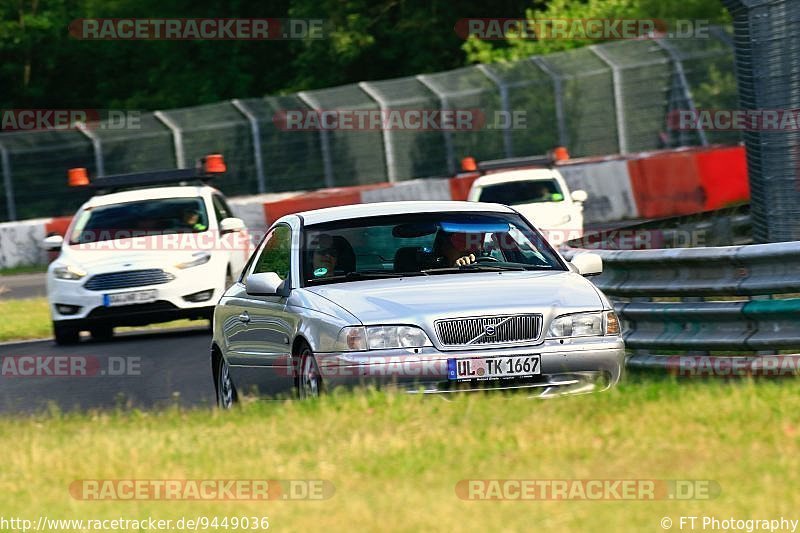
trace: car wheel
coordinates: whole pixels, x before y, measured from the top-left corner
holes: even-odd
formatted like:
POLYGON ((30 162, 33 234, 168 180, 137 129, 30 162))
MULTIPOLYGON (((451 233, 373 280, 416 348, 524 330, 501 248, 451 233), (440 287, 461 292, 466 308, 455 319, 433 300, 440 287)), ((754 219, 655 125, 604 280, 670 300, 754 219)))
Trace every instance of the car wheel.
POLYGON ((298 394, 301 399, 318 398, 323 392, 323 383, 316 360, 311 350, 307 345, 303 345, 300 351, 300 374, 298 382, 298 394))
POLYGON ((80 340, 80 331, 76 328, 53 322, 53 330, 56 344, 61 345, 66 345, 77 344, 80 340))
POLYGON ((238 400, 237 394, 230 374, 230 370, 228 365, 224 358, 220 356, 219 361, 217 375, 217 400, 218 406, 222 409, 231 409, 238 400))
POLYGON ((98 341, 110 341, 113 337, 113 326, 98 326, 90 329, 90 333, 93 340, 98 341))

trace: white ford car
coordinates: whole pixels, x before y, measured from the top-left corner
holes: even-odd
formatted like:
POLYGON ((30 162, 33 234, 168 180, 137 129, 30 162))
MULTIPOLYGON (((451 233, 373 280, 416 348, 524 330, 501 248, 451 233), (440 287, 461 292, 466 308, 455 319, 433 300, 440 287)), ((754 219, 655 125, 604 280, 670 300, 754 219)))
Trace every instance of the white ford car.
POLYGON ((552 245, 557 246, 569 240, 583 237, 584 229, 583 204, 587 199, 587 193, 583 190, 570 191, 568 186, 560 172, 552 168, 529 168, 525 169, 497 172, 481 176, 474 182, 468 196, 469 201, 496 203, 511 206, 535 225, 545 236, 552 245))
MULTIPOLYGON (((240 273, 252 250, 251 240, 242 220, 233 217, 222 193, 204 182, 211 174, 225 171, 220 159, 217 166, 206 173, 193 169, 185 169, 99 178, 90 185, 111 191, 145 185, 145 188, 96 195, 79 208, 63 238, 58 235, 45 238, 44 249, 61 252, 50 265, 47 274, 47 291, 56 344, 70 344, 79 341, 81 331, 88 330, 96 340, 111 338, 114 326, 136 326, 182 318, 207 319, 212 317, 214 306, 225 290, 240 273)), ((89 185, 85 169, 70 170, 70 185, 89 185)))

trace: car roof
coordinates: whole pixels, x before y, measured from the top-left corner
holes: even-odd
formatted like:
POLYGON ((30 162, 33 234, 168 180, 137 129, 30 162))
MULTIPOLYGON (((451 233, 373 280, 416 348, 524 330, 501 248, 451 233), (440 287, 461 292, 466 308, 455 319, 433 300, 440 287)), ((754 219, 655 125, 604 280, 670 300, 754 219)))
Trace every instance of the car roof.
POLYGON ((500 204, 457 201, 396 201, 349 205, 319 209, 297 213, 297 215, 302 216, 305 224, 316 224, 358 218, 363 218, 375 216, 392 215, 411 213, 460 212, 478 212, 515 213, 513 209, 500 204))
POLYGON ((473 183, 472 187, 480 187, 510 182, 523 181, 548 180, 556 179, 561 177, 560 172, 554 169, 546 168, 532 168, 526 169, 493 173, 482 176, 473 183))
POLYGON ((141 201, 170 198, 190 198, 202 196, 214 192, 219 192, 212 187, 196 185, 198 186, 182 186, 156 187, 123 191, 114 193, 104 194, 94 196, 83 205, 83 208, 90 208, 111 205, 136 201, 141 201))

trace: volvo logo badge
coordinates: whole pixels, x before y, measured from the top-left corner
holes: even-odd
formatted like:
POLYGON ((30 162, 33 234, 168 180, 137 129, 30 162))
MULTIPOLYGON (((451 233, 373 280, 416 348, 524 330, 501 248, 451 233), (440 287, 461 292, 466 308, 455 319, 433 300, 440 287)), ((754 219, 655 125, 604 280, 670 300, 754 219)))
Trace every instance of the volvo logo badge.
POLYGON ((496 332, 496 326, 494 325, 488 325, 484 326, 484 332, 486 336, 494 336, 496 332))

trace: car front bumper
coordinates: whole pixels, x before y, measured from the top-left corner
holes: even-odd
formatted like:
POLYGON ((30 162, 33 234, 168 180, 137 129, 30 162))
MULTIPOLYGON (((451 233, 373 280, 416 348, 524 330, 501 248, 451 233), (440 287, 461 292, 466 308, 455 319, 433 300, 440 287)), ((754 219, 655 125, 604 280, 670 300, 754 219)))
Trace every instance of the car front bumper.
POLYGON ((328 388, 374 385, 392 388, 415 394, 450 394, 456 392, 474 392, 490 390, 520 390, 532 396, 546 397, 563 394, 572 394, 604 390, 618 383, 623 374, 625 357, 624 343, 620 337, 599 337, 588 339, 558 341, 551 340, 538 345, 503 348, 443 352, 431 347, 414 350, 401 349, 377 352, 319 353, 315 355, 324 385, 328 388), (519 356, 533 354, 541 355, 541 374, 528 378, 509 378, 496 380, 448 381, 447 368, 448 359, 519 356))

